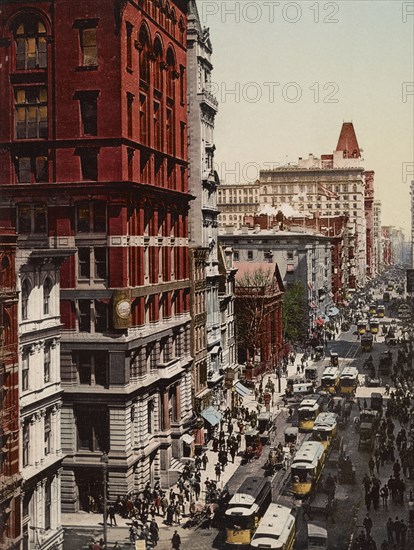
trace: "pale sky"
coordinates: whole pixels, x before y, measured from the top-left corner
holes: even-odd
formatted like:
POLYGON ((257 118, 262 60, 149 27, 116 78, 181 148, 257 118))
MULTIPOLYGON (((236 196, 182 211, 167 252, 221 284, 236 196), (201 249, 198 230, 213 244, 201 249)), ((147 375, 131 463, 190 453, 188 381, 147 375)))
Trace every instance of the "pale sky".
POLYGON ((382 201, 383 223, 403 227, 407 237, 410 228, 409 185, 414 176, 413 160, 414 140, 414 1, 380 0, 301 1, 197 0, 203 26, 209 27, 213 46, 213 64, 212 89, 220 103, 215 130, 216 164, 221 179, 227 183, 256 179, 259 166, 296 162, 299 157, 333 153, 343 121, 352 121, 365 159, 365 168, 375 170, 375 198, 382 201))

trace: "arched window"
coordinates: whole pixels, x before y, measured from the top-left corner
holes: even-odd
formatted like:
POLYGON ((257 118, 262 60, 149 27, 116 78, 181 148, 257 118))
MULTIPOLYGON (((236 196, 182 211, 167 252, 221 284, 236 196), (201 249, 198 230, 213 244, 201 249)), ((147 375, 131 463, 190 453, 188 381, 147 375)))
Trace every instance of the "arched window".
POLYGON ((170 7, 168 3, 166 3, 165 6, 165 29, 169 34, 171 30, 171 16, 170 7))
POLYGON ((175 66, 175 57, 172 49, 170 47, 167 52, 166 60, 168 68, 167 71, 167 94, 170 98, 174 99, 174 87, 175 71, 176 73, 175 66))
POLYGON ((31 290, 31 285, 28 279, 25 279, 22 285, 22 295, 21 306, 22 320, 26 320, 28 319, 29 311, 29 298, 31 290))
POLYGON ((154 43, 154 54, 155 58, 154 65, 154 86, 158 91, 163 92, 163 52, 161 43, 159 39, 157 38, 154 43))
POLYGON ((180 42, 183 43, 184 43, 184 37, 185 29, 184 22, 182 17, 180 17, 179 24, 179 32, 180 42))
POLYGON ((50 299, 53 286, 51 279, 47 277, 43 285, 43 314, 45 315, 49 315, 50 313, 50 299))
POLYGON ((173 37, 176 37, 176 27, 177 21, 176 14, 174 8, 173 8, 171 12, 171 32, 173 37))
POLYGON ((11 281, 10 262, 8 255, 4 255, 1 260, 0 277, 0 287, 7 287, 11 285, 11 281))
POLYGON ((43 23, 31 15, 24 18, 20 19, 14 31, 14 37, 16 45, 16 70, 39 69, 47 68, 47 54, 46 29, 43 23))
POLYGON ((139 71, 140 79, 148 84, 149 82, 150 69, 149 64, 149 53, 150 43, 148 33, 146 26, 142 26, 140 30, 138 39, 139 45, 139 71))

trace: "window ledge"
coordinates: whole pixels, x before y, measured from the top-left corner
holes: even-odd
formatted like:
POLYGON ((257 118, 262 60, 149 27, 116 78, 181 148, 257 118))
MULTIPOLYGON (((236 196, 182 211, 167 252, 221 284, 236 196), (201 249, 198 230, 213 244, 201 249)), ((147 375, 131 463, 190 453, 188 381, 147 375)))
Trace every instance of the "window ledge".
POLYGON ((93 71, 98 70, 98 65, 87 65, 83 66, 78 66, 75 70, 79 72, 88 71, 93 71))
POLYGON ((133 74, 133 70, 132 68, 127 66, 126 69, 126 70, 129 74, 133 74))

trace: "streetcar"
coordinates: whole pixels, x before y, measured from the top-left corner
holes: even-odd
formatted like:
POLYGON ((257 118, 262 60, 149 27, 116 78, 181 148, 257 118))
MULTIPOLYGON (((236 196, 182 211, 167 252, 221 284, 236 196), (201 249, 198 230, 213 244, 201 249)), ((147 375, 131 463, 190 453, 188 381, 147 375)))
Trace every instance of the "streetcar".
POLYGON ((367 332, 366 331, 367 324, 365 320, 359 320, 357 324, 357 330, 359 335, 363 335, 367 332))
POLYGON ((262 476, 246 478, 229 502, 228 507, 225 513, 226 539, 227 548, 248 548, 261 519, 264 515, 272 499, 270 481, 262 476))
POLYGON ((317 484, 323 468, 325 460, 325 449, 321 442, 314 441, 305 441, 295 455, 291 467, 292 492, 299 497, 305 497, 310 494, 317 484))
POLYGON ((335 394, 339 385, 339 381, 340 371, 338 367, 330 366, 324 369, 322 374, 321 381, 322 390, 329 392, 331 394, 335 394))
POLYGON ((361 336, 361 348, 363 352, 368 352, 372 351, 373 347, 373 336, 370 332, 361 336))
POLYGON ((372 318, 370 321, 370 330, 371 334, 378 334, 379 331, 379 327, 380 323, 378 318, 372 318))
POLYGON ((376 315, 377 313, 377 305, 375 303, 371 303, 369 306, 369 313, 372 315, 376 315))
POLYGON ((350 366, 345 366, 340 375, 339 386, 339 393, 342 395, 348 395, 354 393, 359 383, 359 373, 357 368, 350 366))
POLYGON ((385 306, 381 305, 380 304, 377 308, 377 317, 380 318, 384 318, 385 316, 385 306))
POLYGON ((314 423, 312 431, 312 440, 320 442, 324 447, 326 452, 329 448, 332 440, 336 437, 338 428, 338 415, 333 412, 322 412, 317 418, 314 423))
POLYGON ((275 503, 271 503, 261 521, 254 535, 250 544, 250 548, 266 548, 272 550, 293 550, 295 541, 296 525, 296 519, 292 512, 291 508, 275 503))
POLYGON ((339 363, 339 357, 338 353, 334 352, 331 352, 330 355, 330 365, 334 367, 337 367, 339 363))
POLYGON ((311 431, 313 427, 315 420, 320 413, 323 409, 323 397, 317 394, 313 394, 304 397, 304 398, 300 403, 298 409, 299 429, 306 432, 311 431))

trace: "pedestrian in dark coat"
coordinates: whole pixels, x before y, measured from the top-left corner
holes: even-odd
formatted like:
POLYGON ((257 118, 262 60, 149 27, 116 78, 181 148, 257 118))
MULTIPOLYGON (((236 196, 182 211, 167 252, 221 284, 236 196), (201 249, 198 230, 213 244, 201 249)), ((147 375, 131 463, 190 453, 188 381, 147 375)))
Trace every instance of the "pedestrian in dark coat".
POLYGON ((393 543, 394 541, 394 523, 390 516, 389 518, 386 525, 388 541, 389 543, 393 543))
POLYGON ((369 514, 367 513, 363 521, 363 525, 365 529, 367 537, 369 536, 372 529, 372 526, 373 524, 369 514))
POLYGON ((174 531, 174 533, 171 540, 172 544, 172 549, 175 550, 180 550, 181 540, 180 536, 177 531, 174 531))

